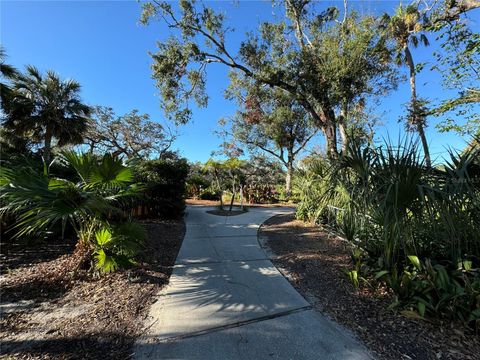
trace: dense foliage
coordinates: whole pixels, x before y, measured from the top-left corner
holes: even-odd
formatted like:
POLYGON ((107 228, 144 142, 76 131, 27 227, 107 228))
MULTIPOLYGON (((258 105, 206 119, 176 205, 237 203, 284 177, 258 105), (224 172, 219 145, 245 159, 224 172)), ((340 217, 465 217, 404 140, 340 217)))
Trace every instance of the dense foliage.
POLYGON ((191 165, 190 172, 187 181, 188 196, 205 200, 211 200, 222 201, 225 196, 232 203, 235 201, 253 203, 272 203, 285 200, 287 197, 284 190, 284 173, 280 163, 271 160, 262 156, 251 157, 249 160, 243 160, 233 157, 223 161, 219 160, 209 159, 205 164, 197 163, 191 165))
POLYGON ((151 121, 149 114, 140 114, 137 109, 121 116, 116 116, 112 108, 95 106, 92 111, 91 119, 89 119, 88 127, 84 136, 84 142, 90 153, 101 153, 110 152, 118 156, 122 156, 128 159, 136 158, 161 157, 167 153, 176 137, 171 131, 157 121, 151 121))
POLYGON ((120 160, 107 154, 100 158, 85 154, 81 155, 73 152, 64 152, 58 160, 67 168, 73 170, 74 174, 73 178, 64 178, 52 175, 49 171, 49 167, 45 164, 43 172, 26 164, 8 168, 2 166, 0 181, 0 197, 2 204, 2 214, 7 213, 12 214, 16 217, 15 232, 17 237, 39 235, 60 223, 63 229, 68 225, 73 228, 78 239, 78 249, 95 254, 97 268, 105 272, 113 271, 120 266, 131 264, 145 236, 143 228, 133 223, 124 210, 138 194, 138 185, 133 183, 133 171, 128 167, 124 166, 120 160))
POLYGON ((87 120, 90 113, 90 108, 82 102, 79 95, 80 91, 80 84, 73 80, 63 80, 52 70, 43 75, 35 66, 27 66, 25 73, 10 74, 12 84, 9 92, 2 96, 3 128, 2 137, 8 141, 19 144, 19 139, 27 139, 31 146, 41 147, 43 157, 49 162, 51 158, 51 152, 54 142, 60 147, 70 144, 81 144, 87 127, 87 120))
POLYGON ((378 148, 351 144, 348 153, 332 166, 320 161, 321 166, 312 163, 307 174, 299 181, 298 190, 303 200, 297 210, 297 215, 301 218, 328 224, 340 232, 353 246, 352 256, 355 267, 348 275, 358 285, 360 279, 383 281, 397 296, 396 304, 409 310, 405 314, 423 316, 430 314, 456 318, 472 326, 478 325, 480 317, 480 279, 478 271, 480 264, 480 237, 478 231, 480 225, 480 149, 477 145, 461 153, 452 153, 442 166, 435 168, 427 167, 414 142, 405 142, 397 147, 390 145, 378 148))
POLYGON ((242 78, 259 86, 271 87, 290 95, 309 115, 315 124, 325 135, 327 153, 332 159, 337 156, 337 132, 339 123, 348 119, 346 112, 340 118, 339 109, 347 110, 364 95, 375 93, 390 87, 394 78, 389 75, 392 71, 389 49, 380 32, 375 31, 378 25, 375 19, 370 17, 359 18, 355 15, 339 20, 339 11, 335 8, 329 8, 322 12, 315 11, 314 4, 309 1, 286 0, 272 3, 281 15, 271 22, 267 21, 261 23, 256 31, 246 34, 237 52, 232 52, 227 41, 228 35, 233 29, 228 25, 224 14, 197 2, 184 0, 177 4, 161 1, 150 1, 143 4, 142 22, 146 24, 154 19, 165 22, 172 31, 167 40, 158 43, 158 52, 151 54, 153 61, 152 72, 162 99, 161 105, 167 116, 180 123, 187 123, 192 116, 189 101, 193 99, 200 106, 208 106, 208 97, 206 93, 206 68, 214 63, 221 64, 231 70, 237 78, 242 78))
POLYGON ((148 217, 177 218, 183 215, 185 207, 186 180, 189 172, 189 166, 186 159, 180 159, 174 158, 170 159, 147 160, 141 161, 134 165, 135 180, 143 184, 141 201, 135 213, 136 216, 143 217, 148 217))

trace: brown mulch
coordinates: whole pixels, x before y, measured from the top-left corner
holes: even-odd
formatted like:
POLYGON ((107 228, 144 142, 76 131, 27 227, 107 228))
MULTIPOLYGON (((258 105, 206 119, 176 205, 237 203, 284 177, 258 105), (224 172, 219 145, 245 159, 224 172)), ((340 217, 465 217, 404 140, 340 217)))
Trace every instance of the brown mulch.
POLYGON ((27 359, 125 359, 131 357, 135 338, 142 334, 143 321, 156 293, 167 284, 185 232, 184 221, 156 221, 143 223, 149 232, 149 239, 139 259, 138 266, 129 270, 117 272, 99 277, 85 270, 90 265, 80 264, 85 258, 79 249, 62 255, 52 260, 50 252, 44 251, 45 260, 11 269, 1 279, 1 298, 2 312, 0 339, 1 343, 0 356, 4 358, 27 359), (72 272, 68 269, 79 269, 72 272))
POLYGON ((186 205, 192 205, 211 206, 218 206, 220 205, 220 201, 213 200, 209 200, 191 199, 186 199, 186 205))
POLYGON ((276 216, 266 221, 259 230, 259 238, 274 255, 271 259, 297 290, 319 310, 355 333, 378 358, 391 360, 404 359, 479 359, 480 349, 480 337, 452 324, 442 324, 435 320, 419 320, 404 317, 386 308, 393 300, 392 296, 385 288, 374 288, 364 285, 357 291, 347 279, 344 270, 351 268, 348 246, 346 242, 316 226, 308 225, 295 219, 293 214, 276 216))

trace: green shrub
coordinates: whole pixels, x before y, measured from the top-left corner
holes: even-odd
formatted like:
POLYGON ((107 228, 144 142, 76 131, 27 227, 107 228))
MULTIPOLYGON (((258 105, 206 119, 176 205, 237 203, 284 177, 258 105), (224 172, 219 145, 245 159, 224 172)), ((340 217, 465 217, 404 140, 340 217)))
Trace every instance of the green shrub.
POLYGON ((402 271, 379 271, 375 278, 384 280, 391 289, 396 293, 397 299, 393 306, 401 306, 408 309, 402 312, 408 316, 418 316, 423 317, 429 314, 453 320, 458 320, 474 328, 480 328, 480 276, 477 271, 471 268, 471 262, 461 262, 457 267, 434 264, 428 259, 422 261, 415 255, 408 256, 410 264, 405 265, 402 271))
POLYGON ((96 260, 96 268, 105 273, 108 273, 116 270, 120 267, 126 267, 136 263, 132 260, 137 255, 146 239, 146 230, 139 224, 131 222, 127 222, 122 224, 111 227, 104 227, 96 231, 95 235, 94 250, 94 256, 96 260))
POLYGON ((186 193, 188 197, 195 198, 201 197, 202 193, 205 193, 211 185, 211 181, 204 176, 197 174, 192 174, 187 177, 186 183, 186 193))
POLYGON ((199 198, 202 200, 208 200, 219 201, 220 199, 220 193, 217 191, 211 188, 208 188, 200 192, 199 198))
POLYGON ((143 184, 143 195, 139 204, 140 210, 137 215, 143 217, 177 218, 183 216, 185 208, 186 180, 188 174, 189 166, 186 159, 171 159, 163 160, 147 160, 136 164, 134 168, 135 180, 143 184))
POLYGON ((310 161, 307 169, 297 171, 293 183, 294 197, 299 200, 296 211, 296 217, 301 220, 318 224, 337 223, 337 213, 331 210, 335 208, 341 209, 347 207, 349 203, 349 196, 342 184, 333 176, 332 167, 326 159, 319 158, 310 161))
POLYGON ((473 147, 462 153, 451 152, 448 160, 441 166, 435 168, 427 167, 414 142, 407 140, 397 146, 387 144, 382 147, 361 146, 352 141, 346 154, 342 155, 334 165, 329 167, 319 162, 302 174, 297 181, 297 187, 302 201, 297 208, 297 216, 305 220, 311 220, 332 226, 351 242, 358 254, 352 255, 353 268, 346 273, 355 286, 359 286, 361 280, 372 281, 376 277, 378 281, 383 281, 395 294, 398 300, 396 304, 406 310, 406 314, 436 316, 460 320, 470 326, 478 326, 480 311, 479 277, 480 259, 480 156, 480 147, 473 147), (464 266, 457 267, 449 264, 467 264, 469 269, 464 266))
POLYGON ((2 213, 14 214, 16 221, 14 228, 17 237, 31 236, 47 231, 58 224, 62 224, 63 230, 68 223, 75 231, 81 248, 90 250, 96 254, 97 267, 105 271, 110 271, 132 262, 135 254, 132 247, 133 239, 127 233, 139 235, 135 241, 141 242, 137 225, 115 225, 115 219, 126 221, 122 206, 138 195, 138 186, 133 183, 133 174, 131 169, 123 165, 119 159, 107 154, 99 159, 87 154, 77 154, 73 152, 64 152, 59 160, 75 172, 77 181, 53 176, 49 173, 49 169, 45 164, 43 172, 38 173, 38 169, 26 166, 7 168, 1 168, 0 185, 0 198, 3 204, 2 213), (110 229, 115 229, 113 241, 109 243, 105 237, 110 229), (131 232, 136 226, 137 232, 131 232), (102 234, 99 238, 94 234, 102 234))

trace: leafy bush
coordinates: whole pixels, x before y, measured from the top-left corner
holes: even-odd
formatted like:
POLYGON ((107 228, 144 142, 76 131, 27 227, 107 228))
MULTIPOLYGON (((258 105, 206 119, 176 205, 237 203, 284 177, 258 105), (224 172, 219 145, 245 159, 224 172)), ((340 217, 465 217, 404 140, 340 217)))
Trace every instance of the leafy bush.
POLYGON ((129 262, 133 261, 134 252, 132 245, 134 241, 127 233, 123 227, 115 227, 114 219, 126 220, 122 207, 138 194, 138 186, 133 183, 133 174, 131 169, 123 165, 120 160, 108 154, 100 158, 85 154, 81 155, 71 152, 64 152, 59 159, 62 164, 74 170, 76 180, 51 176, 49 169, 45 164, 43 173, 29 166, 21 166, 1 169, 0 184, 0 198, 3 204, 2 213, 14 214, 16 221, 14 228, 17 237, 34 235, 48 230, 60 222, 64 230, 67 223, 74 229, 79 241, 79 247, 94 252, 99 250, 96 235, 115 228, 114 239, 107 248, 108 241, 103 243, 105 256, 109 250, 109 258, 97 257, 97 267, 108 272, 121 265, 126 265, 126 258, 129 262), (118 265, 112 267, 112 262, 118 265))
POLYGON ((310 160, 306 169, 298 170, 293 182, 294 188, 294 196, 299 202, 296 211, 296 217, 301 220, 316 223, 321 223, 325 224, 331 222, 336 222, 336 217, 335 208, 339 209, 347 207, 349 202, 349 197, 342 184, 338 182, 336 178, 332 176, 332 167, 328 160, 318 157, 310 160))
POLYGON ((417 316, 424 317, 426 313, 454 320, 459 320, 465 324, 474 327, 480 327, 480 277, 477 272, 471 269, 471 262, 465 261, 460 263, 458 267, 446 266, 437 263, 433 265, 429 259, 422 261, 416 256, 412 255, 408 257, 410 264, 404 267, 400 274, 396 271, 390 272, 384 270, 377 273, 375 278, 384 280, 397 296, 393 306, 401 305, 406 308, 402 313, 408 316, 417 316))
POLYGON ((136 181, 144 184, 143 194, 139 206, 140 208, 136 215, 142 217, 152 217, 175 218, 183 216, 185 205, 186 183, 189 167, 186 159, 160 159, 158 160, 149 160, 143 161, 135 165, 134 170, 136 181))
POLYGON ((220 198, 220 192, 217 191, 211 188, 208 188, 200 192, 199 197, 202 200, 209 200, 218 201, 220 198))
POLYGON ((346 273, 355 286, 359 286, 359 280, 370 277, 383 282, 395 293, 398 299, 397 304, 420 316, 433 315, 460 320, 469 325, 479 325, 480 305, 479 285, 480 247, 480 149, 477 145, 462 153, 451 152, 444 165, 434 168, 425 166, 423 157, 418 152, 416 143, 407 140, 398 146, 387 144, 382 147, 360 146, 351 141, 347 154, 343 155, 333 167, 323 162, 313 162, 297 181, 297 190, 302 200, 297 209, 297 217, 333 226, 353 245, 352 259, 354 267, 346 273), (464 264, 459 267, 448 264, 464 264))
POLYGON ((212 182, 205 176, 198 174, 190 174, 186 181, 186 192, 188 197, 195 198, 201 197, 203 192, 204 194, 210 186, 212 182))
POLYGON ((343 224, 344 232, 351 241, 354 234, 360 246, 368 255, 366 260, 376 272, 376 278, 385 282, 394 292, 398 299, 397 304, 410 309, 405 314, 434 315, 459 320, 469 325, 479 325, 480 305, 480 279, 477 269, 471 269, 480 265, 480 235, 477 231, 480 227, 480 149, 471 149, 463 153, 450 153, 450 159, 442 167, 430 168, 425 166, 414 143, 407 142, 396 148, 388 145, 383 149, 351 147, 349 153, 341 159, 335 174, 350 195, 350 208, 355 214, 355 230, 348 221, 343 224), (463 264, 460 268, 441 264, 463 264), (468 264, 468 271, 464 264, 468 264))
POLYGON ((371 257, 381 257, 386 267, 390 268, 399 262, 405 261, 407 255, 434 256, 449 259, 455 262, 467 254, 480 258, 480 235, 477 230, 480 226, 480 149, 472 149, 462 154, 450 154, 450 160, 441 168, 429 168, 425 166, 417 151, 416 145, 410 142, 396 148, 389 146, 384 149, 361 148, 352 146, 348 155, 344 156, 336 170, 336 174, 349 194, 351 201, 350 207, 356 214, 356 218, 361 220, 368 235, 362 238, 363 246, 369 253, 371 257))
POLYGON ((120 225, 108 228, 106 227, 102 228, 95 233, 94 252, 94 256, 96 260, 96 268, 105 273, 111 272, 116 270, 120 267, 126 267, 135 263, 133 260, 140 250, 146 238, 146 231, 141 225, 131 222, 127 222, 120 225))

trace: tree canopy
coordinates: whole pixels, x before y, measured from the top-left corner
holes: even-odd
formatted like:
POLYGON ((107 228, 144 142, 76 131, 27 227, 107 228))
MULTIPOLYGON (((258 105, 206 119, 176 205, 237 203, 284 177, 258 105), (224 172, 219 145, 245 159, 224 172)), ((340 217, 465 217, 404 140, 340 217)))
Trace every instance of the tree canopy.
POLYGON ((375 31, 376 24, 375 19, 366 17, 359 20, 354 16, 339 23, 337 19, 339 13, 334 7, 320 13, 311 10, 314 5, 309 1, 288 0, 273 4, 281 7, 282 17, 273 22, 264 21, 260 24, 257 33, 247 33, 237 53, 233 53, 228 47, 227 39, 229 32, 233 31, 226 22, 224 15, 194 1, 183 0, 178 3, 178 7, 167 2, 151 1, 144 4, 142 20, 145 24, 155 18, 165 22, 172 31, 168 40, 158 43, 158 52, 151 54, 154 61, 152 72, 162 99, 161 105, 169 117, 180 123, 188 122, 192 114, 189 101, 193 100, 200 106, 206 106, 209 100, 205 92, 207 66, 213 63, 221 64, 258 84, 278 89, 288 93, 310 115, 316 126, 325 133, 328 155, 333 158, 337 156, 337 111, 344 102, 354 101, 359 95, 379 90, 378 84, 374 86, 375 82, 385 79, 382 75, 391 70, 389 66, 389 53, 382 38, 375 31), (332 51, 331 46, 336 44, 339 35, 344 39, 338 42, 338 51, 332 51), (344 67, 345 63, 358 65, 344 67))
POLYGON ((2 101, 2 109, 4 113, 3 125, 7 134, 28 138, 34 145, 43 146, 43 156, 46 161, 50 160, 52 144, 54 140, 59 147, 70 144, 80 144, 83 140, 83 135, 87 127, 87 122, 90 111, 90 107, 83 103, 80 97, 80 84, 72 79, 62 80, 58 74, 50 70, 43 74, 34 66, 27 66, 24 74, 20 73, 12 78, 12 94, 2 101))
POLYGON ((147 158, 153 155, 161 157, 169 150, 176 136, 161 124, 151 120, 149 114, 140 114, 138 110, 133 110, 126 114, 119 116, 115 114, 112 108, 107 107, 95 106, 92 119, 89 122, 89 126, 85 135, 85 142, 91 152, 103 153, 104 152, 111 152, 118 156, 123 156, 129 159, 135 157, 140 158, 147 158))

